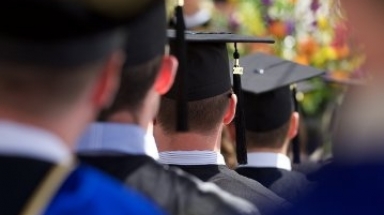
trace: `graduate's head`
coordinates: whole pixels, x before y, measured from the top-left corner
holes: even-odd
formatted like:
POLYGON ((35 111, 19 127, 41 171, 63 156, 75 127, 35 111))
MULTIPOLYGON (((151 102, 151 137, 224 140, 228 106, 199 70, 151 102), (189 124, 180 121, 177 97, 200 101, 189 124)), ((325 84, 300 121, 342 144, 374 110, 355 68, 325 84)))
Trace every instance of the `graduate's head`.
POLYGON ((213 141, 217 143, 215 148, 219 148, 220 143, 219 139, 220 133, 224 125, 229 124, 234 118, 236 125, 236 131, 238 139, 237 150, 240 163, 244 163, 245 152, 244 141, 244 124, 242 107, 241 84, 241 76, 243 69, 239 63, 239 52, 237 48, 237 43, 273 43, 273 39, 253 37, 222 32, 187 32, 184 34, 186 42, 186 52, 183 45, 177 38, 183 35, 183 32, 177 31, 168 31, 168 35, 171 40, 171 51, 175 53, 180 59, 180 67, 176 81, 169 93, 164 96, 168 99, 163 99, 157 123, 159 126, 155 126, 155 137, 156 135, 156 128, 161 128, 158 137, 165 133, 171 133, 177 136, 176 132, 187 132, 191 135, 195 134, 213 137, 218 137, 213 141), (233 67, 233 94, 232 92, 231 73, 229 67, 229 62, 227 46, 228 43, 234 45, 235 49, 233 55, 235 63, 233 67), (241 110, 236 113, 236 108, 241 110), (173 108, 173 112, 168 111, 173 108))
MULTIPOLYGON (((305 91, 292 84, 320 75, 324 71, 307 66, 305 66, 269 55, 260 53, 256 53, 244 57, 240 59, 245 68, 245 72, 242 78, 242 88, 244 99, 246 137, 248 150, 261 150, 266 151, 268 150, 283 153, 287 153, 289 142, 293 139, 293 145, 299 143, 297 137, 299 126, 299 114, 297 109, 296 90, 305 91)), ((297 85, 301 87, 306 85, 297 85)))
MULTIPOLYGON (((87 122, 91 121, 100 109, 110 104, 118 84, 120 71, 124 61, 123 45, 126 38, 126 30, 119 27, 132 20, 134 14, 124 13, 127 15, 116 17, 112 10, 104 10, 89 3, 79 1, 23 0, 8 0, 3 2, 0 11, 1 24, 0 43, 0 110, 2 117, 31 122, 39 121, 41 125, 61 127, 72 124, 70 130, 74 132, 80 132, 87 122)), ((124 6, 130 7, 138 3, 134 1, 124 1, 124 6)), ((149 6, 147 1, 143 1, 143 8, 149 6)), ((108 8, 109 3, 105 2, 104 8, 108 8)), ((130 11, 137 15, 138 11, 130 11)))
POLYGON ((168 91, 173 83, 177 67, 177 62, 176 58, 169 54, 166 35, 166 17, 165 2, 162 0, 157 2, 151 7, 134 22, 128 26, 129 32, 129 39, 125 47, 126 57, 121 77, 120 87, 114 100, 111 106, 100 114, 99 120, 104 121, 112 121, 121 120, 122 113, 130 115, 130 122, 140 124, 146 124, 155 117, 159 104, 160 96, 168 91))
MULTIPOLYGON (((220 126, 231 122, 234 117, 236 104, 237 100, 231 89, 231 83, 227 48, 225 43, 208 43, 194 42, 188 44, 187 54, 188 66, 186 70, 188 82, 187 94, 188 106, 188 120, 189 132, 208 134, 218 130, 220 126)), ((162 98, 159 113, 156 119, 156 124, 162 128, 162 130, 169 134, 176 133, 176 121, 178 88, 180 80, 176 80, 174 85, 169 92, 162 98)), ((176 48, 174 43, 171 41, 171 52, 174 52, 176 48)))
POLYGON ((278 89, 260 94, 255 94, 251 92, 244 91, 244 96, 245 104, 244 102, 246 121, 246 134, 248 150, 257 149, 272 149, 279 150, 297 135, 299 122, 299 114, 294 111, 294 103, 292 97, 292 93, 290 87, 283 87, 278 89))

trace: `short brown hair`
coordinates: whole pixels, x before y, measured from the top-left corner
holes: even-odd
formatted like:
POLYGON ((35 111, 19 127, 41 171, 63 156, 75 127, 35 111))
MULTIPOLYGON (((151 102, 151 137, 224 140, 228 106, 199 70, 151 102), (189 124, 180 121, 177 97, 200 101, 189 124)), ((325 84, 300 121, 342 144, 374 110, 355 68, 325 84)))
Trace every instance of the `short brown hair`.
MULTIPOLYGON (((205 133, 209 132, 215 129, 222 119, 229 104, 229 98, 230 92, 229 92, 209 98, 196 101, 188 102, 188 123, 190 131, 205 133)), ((165 131, 170 133, 175 132, 176 122, 176 101, 165 97, 163 97, 161 101, 160 110, 158 114, 157 121, 163 128, 165 131)))
POLYGON ((103 121, 107 120, 108 116, 109 116, 117 111, 123 110, 127 110, 133 113, 142 107, 143 101, 148 91, 153 85, 158 75, 161 64, 161 58, 163 57, 159 56, 145 63, 132 67, 125 67, 122 72, 120 86, 116 96, 112 105, 107 109, 102 111, 99 117, 99 120, 103 121))
POLYGON ((282 147, 287 136, 289 127, 290 126, 290 122, 289 121, 285 123, 285 124, 278 128, 270 131, 264 132, 260 132, 246 131, 246 139, 248 147, 249 148, 272 148, 277 149, 282 147))
POLYGON ((58 111, 65 110, 77 100, 88 86, 100 73, 101 63, 97 62, 87 65, 80 66, 75 68, 70 68, 48 67, 33 65, 19 64, 2 61, 0 64, 0 102, 7 106, 30 114, 39 115, 56 114, 58 111))

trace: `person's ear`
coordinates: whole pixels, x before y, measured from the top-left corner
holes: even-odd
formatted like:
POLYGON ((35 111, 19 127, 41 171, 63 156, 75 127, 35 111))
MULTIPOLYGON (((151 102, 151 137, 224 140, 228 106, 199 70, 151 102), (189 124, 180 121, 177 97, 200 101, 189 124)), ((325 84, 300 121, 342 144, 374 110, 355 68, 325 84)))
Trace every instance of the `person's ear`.
POLYGON ((106 61, 101 68, 100 74, 96 80, 92 98, 92 100, 97 109, 101 109, 109 107, 112 103, 116 92, 119 86, 120 82, 121 71, 123 66, 125 57, 123 51, 117 51, 110 55, 110 56, 106 61))
POLYGON ((167 55, 162 58, 162 62, 161 64, 159 73, 155 80, 154 87, 155 91, 159 94, 162 95, 168 92, 172 86, 174 82, 178 66, 178 62, 176 58, 175 57, 170 55, 167 55))
POLYGON ((229 99, 229 104, 224 116, 223 121, 224 124, 226 125, 230 124, 233 120, 235 116, 236 112, 237 100, 237 95, 232 93, 229 99))
POLYGON ((293 139, 297 134, 298 136, 299 125, 300 117, 298 112, 293 112, 291 115, 287 137, 289 140, 293 139))

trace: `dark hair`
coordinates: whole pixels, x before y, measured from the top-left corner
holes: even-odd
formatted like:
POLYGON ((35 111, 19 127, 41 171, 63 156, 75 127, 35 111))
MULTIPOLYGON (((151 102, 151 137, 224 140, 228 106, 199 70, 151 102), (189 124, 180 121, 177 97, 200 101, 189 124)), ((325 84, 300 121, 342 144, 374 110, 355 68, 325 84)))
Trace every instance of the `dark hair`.
POLYGON ((95 78, 100 74, 101 68, 101 60, 97 62, 87 65, 79 66, 75 68, 46 67, 42 66, 22 64, 18 64, 4 61, 0 62, 0 99, 1 103, 7 106, 27 113, 41 116, 51 114, 56 114, 60 111, 65 110, 72 105, 95 78))
MULTIPOLYGON (((188 102, 188 123, 190 131, 193 131, 202 133, 206 133, 214 130, 221 121, 229 104, 229 98, 230 92, 228 92, 223 94, 209 98, 196 101, 188 102)), ((157 121, 163 128, 166 132, 171 133, 175 132, 176 122, 176 101, 165 97, 164 96, 161 100, 160 110, 158 114, 157 121)))
POLYGON ((260 132, 246 131, 246 139, 248 147, 249 148, 257 147, 258 148, 272 148, 277 149, 282 147, 287 136, 290 123, 289 121, 288 121, 280 127, 276 129, 270 131, 264 132, 260 132))
POLYGON ((127 110, 131 112, 135 112, 142 107, 143 100, 151 87, 154 83, 159 72, 162 57, 159 56, 143 64, 137 66, 124 68, 121 77, 120 86, 116 96, 112 105, 107 109, 102 111, 99 117, 101 121, 107 120, 108 116, 118 111, 123 110, 127 110))

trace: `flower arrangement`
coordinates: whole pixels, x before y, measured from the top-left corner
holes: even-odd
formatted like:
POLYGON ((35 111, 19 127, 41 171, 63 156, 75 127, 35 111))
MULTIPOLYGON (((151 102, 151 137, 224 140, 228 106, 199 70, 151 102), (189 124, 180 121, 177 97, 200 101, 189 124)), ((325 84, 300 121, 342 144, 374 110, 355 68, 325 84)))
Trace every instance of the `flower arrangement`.
MULTIPOLYGON (((309 65, 326 70, 332 79, 341 80, 351 79, 362 74, 361 67, 364 61, 364 56, 361 51, 361 47, 349 37, 349 33, 346 24, 346 20, 342 15, 340 7, 333 0, 229 0, 225 3, 219 2, 213 19, 211 28, 218 30, 224 30, 242 34, 273 37, 276 41, 275 45, 263 45, 257 44, 242 46, 242 50, 243 54, 259 51, 266 52, 302 64, 309 65)), ((314 79, 312 83, 317 90, 305 96, 301 103, 304 113, 311 115, 321 113, 324 105, 328 102, 334 99, 335 90, 327 84, 320 80, 314 79)))

